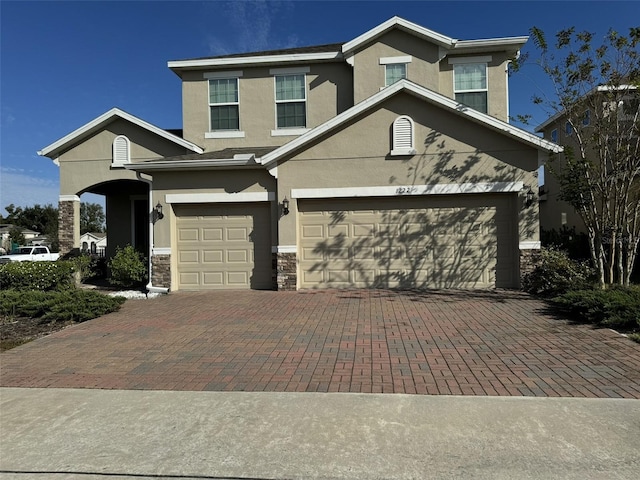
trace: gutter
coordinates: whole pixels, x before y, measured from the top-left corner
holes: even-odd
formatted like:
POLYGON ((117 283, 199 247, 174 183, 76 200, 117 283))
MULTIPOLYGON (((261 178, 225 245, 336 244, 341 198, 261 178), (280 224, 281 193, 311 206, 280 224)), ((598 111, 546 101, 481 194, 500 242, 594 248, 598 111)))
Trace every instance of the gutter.
MULTIPOLYGON (((166 294, 170 291, 168 288, 152 286, 152 257, 154 245, 154 223, 152 219, 149 220, 149 244, 148 261, 149 281, 145 288, 151 293, 159 293, 166 294)), ((153 184, 152 180, 143 178, 141 172, 136 172, 137 179, 145 183, 149 186, 148 195, 148 211, 153 213, 154 205, 153 207, 152 188, 153 184)))

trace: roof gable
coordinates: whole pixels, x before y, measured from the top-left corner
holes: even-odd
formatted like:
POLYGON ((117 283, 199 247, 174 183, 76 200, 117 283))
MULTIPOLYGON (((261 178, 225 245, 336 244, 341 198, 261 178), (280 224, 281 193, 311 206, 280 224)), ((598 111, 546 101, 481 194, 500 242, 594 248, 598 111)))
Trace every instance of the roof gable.
POLYGON ((557 153, 563 150, 561 146, 488 115, 475 110, 433 91, 420 86, 407 80, 401 80, 377 93, 337 116, 260 158, 263 165, 268 165, 288 154, 303 148, 319 137, 335 129, 349 121, 353 118, 375 107, 392 96, 402 92, 406 92, 424 101, 440 107, 462 117, 542 151, 557 153))
POLYGON ((168 131, 162 129, 117 108, 113 108, 62 138, 38 151, 38 155, 53 158, 57 157, 60 153, 100 130, 115 120, 120 118, 130 122, 152 133, 187 149, 197 153, 202 153, 204 150, 200 147, 179 137, 168 131))

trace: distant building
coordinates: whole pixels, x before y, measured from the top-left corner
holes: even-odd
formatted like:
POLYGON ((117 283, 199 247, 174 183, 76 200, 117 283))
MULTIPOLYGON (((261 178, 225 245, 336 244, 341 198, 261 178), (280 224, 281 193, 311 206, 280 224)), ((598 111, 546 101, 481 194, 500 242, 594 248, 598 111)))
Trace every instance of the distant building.
POLYGON ((81 235, 80 240, 81 249, 82 253, 86 253, 100 256, 104 256, 107 243, 107 234, 102 232, 88 232, 81 235))

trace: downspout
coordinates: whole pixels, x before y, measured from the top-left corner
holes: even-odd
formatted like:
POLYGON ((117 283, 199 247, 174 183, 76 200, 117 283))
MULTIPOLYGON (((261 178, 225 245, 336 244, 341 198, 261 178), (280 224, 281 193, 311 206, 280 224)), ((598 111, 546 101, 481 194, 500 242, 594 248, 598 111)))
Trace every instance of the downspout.
POLYGON ((166 294, 169 290, 168 288, 152 286, 152 257, 154 246, 154 223, 153 214, 154 208, 152 194, 152 189, 153 183, 151 179, 142 178, 142 172, 136 172, 137 179, 147 184, 148 186, 148 212, 150 212, 149 223, 149 242, 148 263, 149 281, 146 287, 147 291, 151 293, 161 293, 166 294))

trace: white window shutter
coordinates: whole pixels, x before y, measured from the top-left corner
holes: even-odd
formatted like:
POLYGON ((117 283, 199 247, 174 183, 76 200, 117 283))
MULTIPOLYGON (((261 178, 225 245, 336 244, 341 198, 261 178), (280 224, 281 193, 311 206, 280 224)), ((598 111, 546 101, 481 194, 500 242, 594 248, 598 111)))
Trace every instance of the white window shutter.
POLYGON ((125 136, 120 135, 115 138, 113 144, 113 165, 122 165, 130 163, 130 150, 129 139, 125 136))
POLYGON ((391 155, 412 155, 417 153, 414 147, 414 124, 412 119, 407 116, 400 116, 393 122, 393 143, 391 155))

